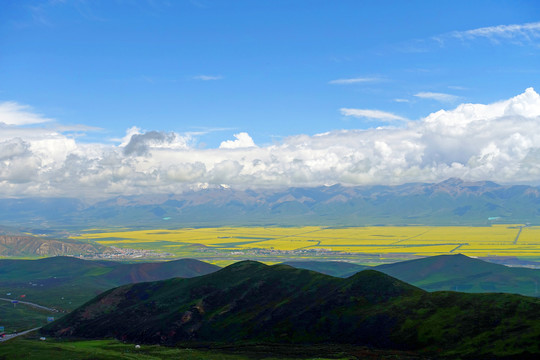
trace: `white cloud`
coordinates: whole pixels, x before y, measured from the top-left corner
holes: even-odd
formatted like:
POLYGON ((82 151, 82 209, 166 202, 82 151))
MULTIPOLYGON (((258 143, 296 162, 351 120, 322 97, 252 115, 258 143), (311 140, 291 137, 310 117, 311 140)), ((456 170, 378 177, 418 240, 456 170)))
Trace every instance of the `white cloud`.
POLYGON ((352 84, 362 83, 371 82, 376 82, 381 80, 379 78, 371 77, 360 77, 358 78, 352 78, 338 79, 329 81, 329 84, 339 84, 343 85, 352 84))
POLYGON ((416 94, 413 96, 418 97, 424 99, 430 99, 435 100, 441 102, 453 102, 459 99, 459 97, 454 95, 444 93, 430 92, 420 92, 416 94))
POLYGON ((401 98, 397 98, 393 100, 396 102, 401 103, 406 103, 410 102, 410 100, 401 98))
POLYGON ((436 40, 442 42, 448 38, 456 38, 462 40, 471 40, 479 38, 485 38, 495 43, 499 43, 503 41, 509 41, 520 44, 532 42, 540 38, 540 22, 535 22, 533 23, 505 25, 500 25, 480 28, 464 31, 455 31, 433 38, 436 40))
POLYGON ((39 114, 33 113, 31 107, 27 105, 23 105, 12 101, 0 103, 0 123, 8 125, 24 125, 37 124, 52 121, 52 119, 46 118, 39 114))
POLYGON ((340 111, 344 116, 350 116, 362 118, 376 119, 382 121, 402 121, 406 120, 406 119, 398 115, 388 112, 378 110, 364 109, 345 108, 341 108, 340 111))
POLYGON ((189 148, 190 136, 182 136, 173 132, 149 131, 141 134, 137 128, 131 128, 127 130, 132 133, 128 141, 123 147, 123 154, 129 156, 133 155, 136 156, 144 156, 149 155, 152 149, 185 149, 189 148))
POLYGON ((540 183, 540 97, 531 87, 523 93, 510 99, 488 104, 462 104, 451 110, 440 110, 416 121, 410 121, 401 128, 382 128, 363 130, 336 130, 312 136, 295 134, 271 145, 257 147, 247 133, 235 134, 235 140, 223 141, 221 148, 201 149, 193 146, 193 140, 188 135, 130 128, 121 146, 82 143, 58 131, 36 127, 0 126, 0 192, 5 196, 67 196, 104 197, 116 195, 159 193, 178 193, 188 189, 198 189, 226 184, 235 188, 258 187, 311 186, 340 183, 348 185, 387 184, 440 181, 450 177, 458 177, 467 180, 490 180, 502 183, 540 183))
POLYGON ((193 79, 197 80, 206 81, 212 81, 219 80, 223 79, 223 76, 217 75, 198 75, 193 77, 193 79))
POLYGON ((256 146, 253 140, 249 135, 249 134, 245 132, 240 132, 242 133, 234 134, 235 139, 237 140, 230 140, 224 141, 220 144, 219 148, 224 149, 230 149, 245 148, 254 147, 256 146))
POLYGON ((28 143, 19 138, 13 138, 8 140, 0 142, 0 161, 5 160, 11 160, 17 157, 25 156, 30 154, 29 147, 28 143))

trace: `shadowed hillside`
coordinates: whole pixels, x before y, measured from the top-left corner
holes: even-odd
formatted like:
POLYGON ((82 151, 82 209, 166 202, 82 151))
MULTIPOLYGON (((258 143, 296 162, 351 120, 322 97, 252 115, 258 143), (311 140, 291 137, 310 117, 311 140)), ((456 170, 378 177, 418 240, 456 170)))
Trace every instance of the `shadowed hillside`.
POLYGON ((136 342, 169 344, 213 342, 337 343, 364 345, 381 348, 414 350, 434 354, 475 358, 490 358, 494 355, 527 357, 540 352, 537 340, 540 335, 540 300, 517 295, 499 294, 469 294, 446 292, 429 293, 377 271, 366 270, 344 279, 282 265, 268 266, 256 262, 246 261, 234 264, 212 274, 189 279, 176 279, 123 286, 106 292, 66 316, 42 329, 44 334, 66 337, 105 338, 109 337, 136 342))

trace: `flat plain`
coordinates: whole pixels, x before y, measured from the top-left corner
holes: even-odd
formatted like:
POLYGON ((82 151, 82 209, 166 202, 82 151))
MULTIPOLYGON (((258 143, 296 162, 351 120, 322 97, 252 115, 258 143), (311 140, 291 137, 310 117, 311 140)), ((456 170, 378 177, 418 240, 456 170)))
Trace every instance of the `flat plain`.
POLYGON ((277 260, 281 257, 312 258, 330 258, 334 255, 339 255, 343 258, 368 256, 381 258, 395 258, 422 257, 446 254, 462 254, 474 257, 516 257, 532 259, 540 259, 540 227, 517 224, 498 224, 489 226, 382 226, 348 227, 341 228, 313 226, 295 227, 222 227, 140 230, 109 230, 89 229, 73 237, 74 239, 92 241, 105 245, 121 248, 148 249, 165 252, 174 256, 193 257, 219 263, 225 255, 233 262, 240 258, 248 256, 252 258, 274 256, 277 260))

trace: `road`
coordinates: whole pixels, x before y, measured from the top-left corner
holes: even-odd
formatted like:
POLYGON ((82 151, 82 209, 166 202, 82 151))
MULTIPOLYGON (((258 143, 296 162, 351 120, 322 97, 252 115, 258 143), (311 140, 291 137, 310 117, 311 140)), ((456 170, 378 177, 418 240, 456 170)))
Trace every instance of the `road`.
POLYGON ((18 336, 24 335, 31 332, 35 331, 41 328, 42 327, 37 327, 32 329, 17 333, 10 334, 6 334, 4 338, 0 338, 0 343, 6 341, 10 340, 18 336))
POLYGON ((22 304, 30 306, 36 308, 52 312, 58 312, 58 310, 53 308, 46 307, 41 305, 25 301, 17 300, 19 299, 0 298, 0 300, 11 302, 15 300, 16 301, 18 301, 18 304, 22 304))
POLYGON ((521 226, 520 225, 519 230, 517 234, 513 243, 513 244, 517 244, 519 238, 523 228, 529 226, 527 225, 523 226, 521 226))

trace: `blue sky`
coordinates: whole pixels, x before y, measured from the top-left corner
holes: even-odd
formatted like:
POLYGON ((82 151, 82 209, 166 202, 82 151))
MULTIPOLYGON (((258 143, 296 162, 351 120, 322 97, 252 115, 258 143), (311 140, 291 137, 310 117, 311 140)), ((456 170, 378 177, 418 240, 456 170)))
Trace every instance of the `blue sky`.
MULTIPOLYGON (((44 192, 43 184, 27 184, 30 174, 18 178, 14 168, 33 166, 49 189, 55 189, 48 176, 66 169, 66 159, 74 154, 89 161, 104 158, 100 151, 122 151, 132 140, 142 148, 131 153, 157 163, 153 169, 167 172, 180 163, 192 170, 195 162, 185 158, 198 158, 205 174, 224 161, 235 161, 244 175, 254 166, 241 163, 247 157, 264 162, 268 171, 272 166, 252 149, 265 150, 268 157, 301 141, 314 147, 320 133, 343 133, 372 148, 375 141, 383 142, 394 154, 403 151, 391 141, 416 144, 423 151, 409 157, 397 172, 369 178, 380 169, 365 149, 355 147, 327 156, 337 158, 359 152, 344 178, 324 176, 297 151, 283 155, 283 165, 259 185, 313 185, 337 182, 355 184, 437 180, 452 175, 473 179, 487 178, 503 182, 538 183, 540 179, 533 170, 521 178, 503 177, 497 165, 474 174, 471 159, 483 157, 492 142, 500 152, 514 133, 486 140, 484 146, 450 160, 447 144, 433 145, 434 140, 415 143, 417 137, 403 137, 416 126, 425 129, 417 132, 425 140, 426 118, 442 109, 451 111, 463 103, 486 104, 512 99, 529 88, 540 89, 540 3, 533 1, 220 1, 205 0, 165 1, 8 0, 0 3, 0 105, 0 123, 4 123, 2 140, 12 150, 14 139, 20 139, 21 153, 5 161, 0 177, 8 187, 0 190, 12 195, 44 192), (153 151, 166 148, 183 152, 176 164, 164 164, 153 151), (251 149, 244 155, 227 156, 216 150, 228 140, 230 147, 251 149), (309 171, 303 175, 293 175, 286 162, 292 159, 303 161, 309 171), (402 129, 388 138, 378 127, 402 129), (57 151, 60 146, 62 152, 47 159, 43 153, 57 151), (26 150, 37 156, 41 148, 42 155, 31 161, 26 150), (455 170, 438 173, 441 164, 455 170), (467 169, 459 173, 453 164, 461 164, 467 169), (369 160, 366 168, 358 167, 364 157, 369 160), (272 181, 285 173, 289 180, 272 181)), ((174 191, 199 182, 196 174, 204 178, 200 183, 234 182, 226 177, 206 178, 198 173, 175 180, 159 191, 174 191)), ((528 146, 517 160, 529 159, 537 148, 536 139, 524 139, 528 146)), ((536 121, 536 111, 517 115, 536 121)), ((535 96, 529 92, 528 104, 536 109, 535 96)), ((329 149, 339 136, 324 143, 329 149)), ((497 120, 508 112, 493 114, 497 120)), ((142 176, 152 170, 137 170, 142 176)), ((450 146, 455 152, 463 146, 450 146)))

